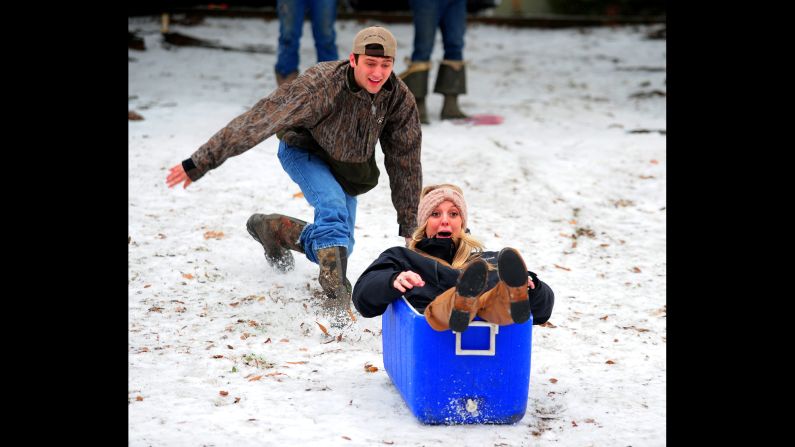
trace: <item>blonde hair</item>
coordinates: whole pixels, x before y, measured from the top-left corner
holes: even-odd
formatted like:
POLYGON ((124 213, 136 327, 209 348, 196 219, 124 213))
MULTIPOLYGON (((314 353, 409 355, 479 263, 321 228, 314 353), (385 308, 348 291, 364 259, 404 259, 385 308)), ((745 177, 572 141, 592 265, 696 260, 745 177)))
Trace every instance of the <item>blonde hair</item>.
MULTIPOLYGON (((484 249, 484 245, 476 238, 465 232, 466 228, 461 228, 462 233, 460 237, 453 237, 453 241, 457 248, 451 266, 454 268, 459 268, 465 265, 472 255, 480 256, 484 249)), ((417 243, 426 237, 425 231, 427 226, 427 220, 419 224, 412 235, 412 239, 407 246, 411 249, 415 249, 417 243)), ((437 185, 430 185, 423 188, 420 195, 420 201, 431 191, 441 188, 451 189, 459 193, 463 199, 463 192, 461 188, 456 185, 450 184, 441 184, 437 185)))

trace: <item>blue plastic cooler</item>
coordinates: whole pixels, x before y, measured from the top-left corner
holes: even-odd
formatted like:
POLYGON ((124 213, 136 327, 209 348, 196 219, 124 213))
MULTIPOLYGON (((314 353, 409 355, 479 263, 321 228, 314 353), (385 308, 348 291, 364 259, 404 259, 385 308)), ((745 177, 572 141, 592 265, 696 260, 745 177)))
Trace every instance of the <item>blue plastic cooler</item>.
POLYGON ((403 297, 391 303, 382 317, 382 332, 384 367, 414 415, 424 424, 474 424, 478 423, 505 424, 515 423, 524 417, 528 397, 532 333, 532 319, 522 324, 500 326, 476 319, 465 332, 459 334, 449 330, 438 333, 428 325, 423 314, 419 313, 403 297))

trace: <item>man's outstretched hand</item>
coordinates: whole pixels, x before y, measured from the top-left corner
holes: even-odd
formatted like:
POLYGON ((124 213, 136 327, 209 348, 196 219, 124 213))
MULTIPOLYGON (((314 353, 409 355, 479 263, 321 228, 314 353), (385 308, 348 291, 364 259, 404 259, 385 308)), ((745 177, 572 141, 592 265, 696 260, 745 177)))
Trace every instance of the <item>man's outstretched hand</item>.
POLYGON ((170 171, 166 181, 169 188, 171 188, 176 185, 180 183, 184 182, 183 189, 192 183, 192 180, 188 176, 183 167, 181 163, 170 168, 170 171))

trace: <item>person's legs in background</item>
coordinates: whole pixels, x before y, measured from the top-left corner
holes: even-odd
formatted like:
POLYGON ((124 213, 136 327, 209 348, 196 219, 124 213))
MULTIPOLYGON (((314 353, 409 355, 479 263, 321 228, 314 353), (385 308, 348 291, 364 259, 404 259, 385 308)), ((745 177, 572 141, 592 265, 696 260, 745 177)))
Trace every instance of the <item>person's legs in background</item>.
POLYGON ((445 60, 463 61, 464 38, 466 27, 466 0, 451 0, 446 2, 439 21, 439 26, 441 30, 445 60))
POLYGON ((441 12, 440 5, 440 0, 410 0, 410 4, 413 16, 414 34, 413 49, 411 57, 411 61, 429 61, 431 56, 435 40, 436 31, 439 24, 441 12))
POLYGON ((457 102, 458 95, 466 93, 466 84, 465 69, 463 59, 464 37, 466 29, 466 0, 447 0, 441 15, 440 24, 444 49, 444 58, 440 65, 434 90, 434 92, 444 94, 444 102, 441 114, 441 119, 467 118, 466 114, 461 111, 457 102))
POLYGON ((298 73, 300 41, 302 35, 306 6, 304 0, 277 0, 277 11, 280 29, 279 34, 277 57, 277 62, 275 66, 275 70, 277 85, 281 85, 297 77, 298 73))
POLYGON ((311 21, 313 35, 317 56, 317 62, 339 60, 336 42, 335 22, 337 13, 337 0, 310 0, 309 5, 309 13, 311 21))
POLYGON ((406 71, 398 75, 408 86, 415 98, 419 110, 421 123, 426 124, 430 122, 428 118, 425 99, 427 94, 429 73, 431 66, 430 60, 440 15, 439 0, 411 0, 410 4, 413 16, 414 32, 413 50, 410 64, 406 71))

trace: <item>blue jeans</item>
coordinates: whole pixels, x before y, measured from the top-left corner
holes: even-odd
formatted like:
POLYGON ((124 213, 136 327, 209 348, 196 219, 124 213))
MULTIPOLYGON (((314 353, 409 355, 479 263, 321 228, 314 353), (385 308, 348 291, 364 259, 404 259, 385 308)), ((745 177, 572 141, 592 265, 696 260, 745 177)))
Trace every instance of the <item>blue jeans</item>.
POLYGON ((278 150, 278 157, 283 168, 294 182, 298 184, 305 198, 314 209, 314 222, 306 224, 298 240, 304 249, 307 259, 317 264, 316 250, 333 246, 345 246, 349 256, 353 252, 354 240, 354 227, 356 215, 357 199, 345 193, 332 174, 327 163, 305 149, 287 144, 281 140, 278 150))
POLYGON ((277 0, 277 9, 280 27, 279 36, 277 62, 275 66, 275 71, 284 77, 298 69, 300 41, 302 35, 304 19, 307 10, 309 11, 318 62, 337 60, 338 56, 334 26, 337 12, 337 0, 277 0))
POLYGON ((441 29, 444 49, 444 59, 458 61, 463 60, 464 36, 466 28, 466 0, 410 0, 415 31, 413 52, 411 57, 411 61, 429 61, 432 53, 437 26, 441 29))

